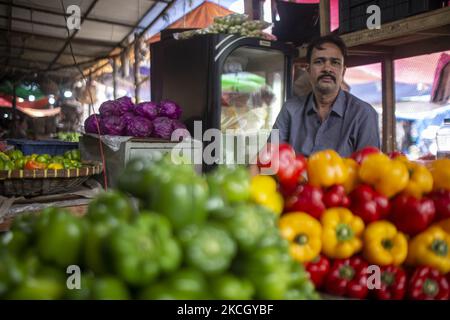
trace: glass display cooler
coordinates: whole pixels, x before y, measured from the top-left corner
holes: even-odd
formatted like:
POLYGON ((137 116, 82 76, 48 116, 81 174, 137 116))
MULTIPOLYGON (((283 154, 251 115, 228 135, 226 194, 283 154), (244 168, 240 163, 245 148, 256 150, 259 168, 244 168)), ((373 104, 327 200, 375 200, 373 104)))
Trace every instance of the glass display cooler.
MULTIPOLYGON (((207 34, 183 40, 164 40, 151 45, 151 92, 153 101, 172 100, 180 104, 183 109, 182 119, 195 139, 202 139, 204 148, 213 141, 206 141, 198 136, 198 132, 194 132, 194 121, 201 121, 203 134, 208 129, 214 128, 220 130, 220 149, 213 152, 215 161, 221 163, 251 162, 258 151, 264 144, 284 101, 292 95, 292 59, 296 53, 295 48, 284 43, 234 35, 218 34, 207 34)), ((204 170, 211 168, 210 163, 204 163, 204 170)))

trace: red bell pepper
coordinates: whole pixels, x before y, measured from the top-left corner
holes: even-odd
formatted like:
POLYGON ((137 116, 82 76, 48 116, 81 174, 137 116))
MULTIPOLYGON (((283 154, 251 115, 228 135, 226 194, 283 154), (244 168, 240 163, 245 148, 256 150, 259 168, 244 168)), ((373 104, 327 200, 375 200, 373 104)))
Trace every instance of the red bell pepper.
POLYGON ((328 274, 330 270, 330 261, 323 255, 319 255, 313 260, 305 264, 306 271, 309 273, 310 277, 316 288, 317 289, 322 287, 324 283, 325 279, 328 274))
POLYGON ((389 200, 387 197, 376 191, 369 185, 361 184, 354 189, 350 194, 350 210, 356 215, 362 218, 365 224, 385 218, 389 215, 390 209, 390 205, 389 200))
POLYGON ((382 300, 402 300, 406 294, 407 280, 406 274, 404 270, 400 267, 392 266, 384 266, 380 267, 381 273, 381 285, 379 289, 374 289, 374 295, 377 299, 382 300))
POLYGON ((334 261, 329 273, 328 274, 325 281, 325 287, 327 292, 334 295, 345 296, 352 298, 363 299, 368 295, 368 284, 367 269, 368 263, 358 256, 355 256, 347 259, 339 259, 334 261))
POLYGON ((47 166, 47 164, 39 162, 35 160, 30 160, 28 161, 27 161, 24 167, 25 169, 30 170, 41 169, 45 169, 47 166))
POLYGON ((366 147, 353 153, 352 152, 351 158, 352 158, 359 164, 361 164, 364 159, 370 154, 376 153, 380 153, 381 151, 377 148, 375 147, 369 146, 367 147, 366 147))
POLYGON ((433 201, 435 206, 436 214, 436 221, 439 221, 445 219, 450 218, 450 190, 440 189, 439 190, 433 191, 429 196, 433 201))
POLYGON ((403 157, 407 156, 402 152, 400 151, 394 151, 390 153, 389 152, 389 157, 392 159, 394 159, 398 157, 403 157))
POLYGON ((415 300, 449 300, 449 284, 446 278, 437 270, 430 267, 422 266, 417 268, 416 268, 409 282, 408 291, 408 298, 415 300))
POLYGON ((267 144, 258 155, 258 166, 261 168, 268 168, 273 169, 281 185, 288 189, 295 189, 302 174, 306 169, 307 164, 306 159, 302 154, 296 155, 294 150, 288 143, 283 143, 279 145, 267 144))
POLYGON ((303 184, 305 185, 300 185, 294 193, 286 199, 285 204, 285 212, 289 212, 298 211, 305 212, 317 219, 319 219, 326 208, 323 202, 323 193, 321 188, 312 186, 308 184, 303 184))
POLYGON ((410 235, 414 235, 424 230, 432 223, 435 216, 435 208, 433 200, 425 197, 418 199, 412 196, 402 194, 398 196, 393 200, 390 218, 399 230, 410 235))
POLYGON ((324 194, 323 201, 325 205, 327 208, 338 207, 347 207, 350 205, 350 201, 348 197, 345 192, 344 186, 342 185, 334 185, 327 189, 324 194))

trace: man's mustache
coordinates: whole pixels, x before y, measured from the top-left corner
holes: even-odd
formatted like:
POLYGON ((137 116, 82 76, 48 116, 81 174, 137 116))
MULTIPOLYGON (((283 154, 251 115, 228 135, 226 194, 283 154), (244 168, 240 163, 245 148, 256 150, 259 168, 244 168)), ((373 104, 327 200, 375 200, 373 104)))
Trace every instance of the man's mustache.
POLYGON ((326 73, 322 75, 317 79, 320 80, 325 77, 330 77, 335 83, 336 81, 336 80, 335 76, 331 75, 333 74, 326 73))

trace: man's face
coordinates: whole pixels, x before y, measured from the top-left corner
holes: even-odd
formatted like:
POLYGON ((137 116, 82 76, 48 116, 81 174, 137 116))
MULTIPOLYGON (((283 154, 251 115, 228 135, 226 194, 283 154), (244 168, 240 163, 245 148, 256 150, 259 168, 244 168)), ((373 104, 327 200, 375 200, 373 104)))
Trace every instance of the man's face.
POLYGON ((310 64, 307 69, 309 74, 311 85, 319 92, 323 94, 328 94, 337 92, 341 85, 345 71, 344 60, 343 56, 339 48, 332 43, 325 43, 320 46, 324 49, 320 50, 314 48, 312 52, 310 64))

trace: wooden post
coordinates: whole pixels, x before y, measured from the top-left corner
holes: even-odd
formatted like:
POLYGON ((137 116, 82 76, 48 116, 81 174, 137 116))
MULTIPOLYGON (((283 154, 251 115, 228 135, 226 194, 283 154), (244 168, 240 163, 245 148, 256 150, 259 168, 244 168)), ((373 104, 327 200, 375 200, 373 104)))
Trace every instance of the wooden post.
POLYGON ((249 17, 249 19, 253 19, 253 0, 244 0, 244 13, 248 15, 249 17))
POLYGON ((395 86, 394 63, 391 55, 389 55, 384 57, 382 64, 382 151, 386 153, 394 151, 396 146, 396 136, 395 131, 396 127, 395 108, 395 86))
POLYGON ((320 18, 320 31, 321 37, 330 33, 330 0, 321 0, 319 4, 320 18))
POLYGON ((17 82, 13 81, 13 90, 12 109, 12 121, 11 132, 11 136, 15 138, 16 137, 17 129, 17 118, 16 120, 17 114, 17 104, 16 87, 16 83, 17 82))
POLYGON ((113 98, 116 99, 117 99, 117 61, 115 56, 113 59, 113 72, 112 76, 113 86, 113 98))
POLYGON ((139 74, 139 47, 140 39, 138 38, 137 37, 134 43, 134 73, 135 93, 135 103, 139 103, 139 91, 140 87, 139 74))
POLYGON ((264 0, 244 0, 244 13, 248 15, 250 20, 262 20, 264 16, 263 8, 264 0))

